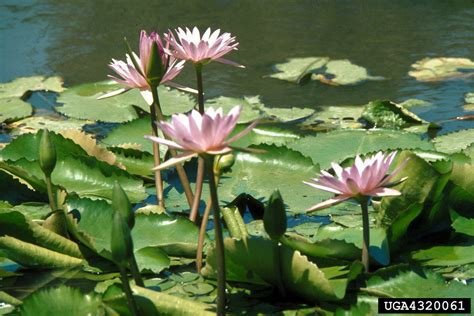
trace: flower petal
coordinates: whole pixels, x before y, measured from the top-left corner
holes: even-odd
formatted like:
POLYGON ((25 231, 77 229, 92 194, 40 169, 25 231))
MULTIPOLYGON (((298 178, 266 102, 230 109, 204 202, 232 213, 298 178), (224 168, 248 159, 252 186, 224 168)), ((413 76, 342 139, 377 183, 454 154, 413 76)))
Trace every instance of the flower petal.
POLYGON ((352 197, 343 195, 338 195, 333 198, 326 200, 315 205, 308 209, 309 212, 316 211, 321 209, 326 208, 330 206, 335 205, 346 200, 350 199, 352 197))
POLYGON ((171 158, 168 160, 153 168, 154 171, 166 169, 170 167, 185 161, 193 157, 197 156, 197 154, 195 153, 186 152, 171 158))

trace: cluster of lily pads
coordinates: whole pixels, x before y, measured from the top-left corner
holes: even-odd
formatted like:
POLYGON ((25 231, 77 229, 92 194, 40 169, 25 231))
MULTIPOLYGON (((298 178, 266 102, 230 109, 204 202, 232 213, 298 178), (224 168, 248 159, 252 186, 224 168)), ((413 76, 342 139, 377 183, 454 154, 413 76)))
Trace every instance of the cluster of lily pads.
MULTIPOLYGON (((469 129, 430 138, 430 131, 440 129, 443 125, 425 121, 410 111, 411 106, 427 106, 415 100, 400 104, 386 100, 377 100, 363 106, 311 108, 273 108, 264 104, 258 96, 236 98, 222 97, 206 100, 206 107, 222 108, 226 114, 236 105, 243 106, 233 136, 239 134, 257 119, 259 124, 231 145, 251 150, 233 152, 232 163, 218 170, 218 190, 224 229, 226 312, 231 314, 250 313, 296 315, 316 313, 361 315, 376 314, 378 297, 472 297, 474 270, 474 129, 469 129), (371 199, 369 211, 371 271, 366 273, 360 260, 363 247, 361 210, 358 203, 343 203, 312 213, 307 208, 334 196, 302 184, 325 170, 335 173, 333 162, 349 168, 357 155, 367 156, 380 151, 398 153, 392 168, 405 164, 392 180, 407 179, 394 187, 401 195, 371 199), (277 221, 278 233, 272 231, 272 221, 277 221), (283 218, 273 218, 283 208, 283 218)), ((143 98, 140 88, 117 94, 124 87, 113 80, 64 88, 60 78, 30 77, 0 85, 0 120, 6 133, 0 155, 0 290, 1 312, 16 315, 84 315, 88 314, 133 315, 133 303, 139 315, 172 314, 206 315, 215 313, 219 285, 216 281, 220 253, 215 244, 217 235, 210 229, 204 236, 203 269, 196 268, 201 216, 189 219, 191 208, 176 168, 161 171, 164 203, 160 205, 156 185, 156 152, 151 141, 143 137, 152 134, 149 122, 156 122, 151 104, 143 98), (46 173, 43 150, 46 136, 55 153, 54 167, 46 173), (117 218, 117 208, 131 218, 124 227, 117 218), (133 276, 128 294, 124 276, 129 272, 133 276), (120 242, 128 238, 133 246, 120 250, 120 242), (124 260, 133 257, 136 265, 124 260)), ((278 64, 272 77, 302 83, 312 79, 335 86, 382 79, 368 75, 364 68, 345 61, 333 61, 324 57, 311 57, 278 64), (339 69, 352 66, 351 76, 339 75, 339 69)), ((198 96, 152 83, 157 90, 164 121, 174 114, 185 113, 205 105, 201 88, 198 96)), ((193 158, 182 165, 193 193, 199 184, 198 159, 193 158)), ((210 206, 210 189, 205 184, 198 206, 200 216, 210 206)), ((439 67, 439 63, 424 60, 415 69, 439 67)), ((166 147, 159 146, 161 163, 171 156, 166 147)), ((458 68, 445 64, 459 59, 440 59, 448 70, 455 73, 458 68)), ((427 81, 429 70, 420 74, 413 70, 415 78, 427 81)), ((464 60, 463 69, 474 66, 464 60)))

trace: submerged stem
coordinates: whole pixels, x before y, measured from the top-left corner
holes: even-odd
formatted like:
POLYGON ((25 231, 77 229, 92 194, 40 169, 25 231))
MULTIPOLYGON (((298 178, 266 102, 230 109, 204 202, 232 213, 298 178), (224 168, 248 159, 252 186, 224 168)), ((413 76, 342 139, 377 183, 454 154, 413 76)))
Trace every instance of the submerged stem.
POLYGON ((214 156, 208 154, 204 159, 209 182, 210 192, 214 212, 213 217, 214 221, 216 254, 217 272, 217 315, 225 315, 226 292, 225 291, 226 282, 225 259, 224 248, 223 235, 220 217, 220 211, 218 202, 217 187, 214 172, 214 156))
POLYGON ((367 273, 369 272, 369 257, 370 235, 370 227, 368 209, 368 197, 364 197, 360 199, 360 203, 362 211, 363 231, 362 257, 362 262, 367 273))
POLYGON ((203 254, 204 241, 206 233, 206 230, 210 213, 210 212, 212 208, 212 203, 211 198, 209 198, 206 204, 206 206, 201 223, 198 239, 197 251, 196 256, 196 263, 197 271, 199 274, 202 268, 203 254))
POLYGON ((203 182, 204 178, 204 161, 200 156, 198 159, 197 177, 196 180, 196 186, 195 188, 193 204, 190 212, 189 219, 194 222, 196 222, 198 215, 199 211, 199 207, 201 198, 203 182))

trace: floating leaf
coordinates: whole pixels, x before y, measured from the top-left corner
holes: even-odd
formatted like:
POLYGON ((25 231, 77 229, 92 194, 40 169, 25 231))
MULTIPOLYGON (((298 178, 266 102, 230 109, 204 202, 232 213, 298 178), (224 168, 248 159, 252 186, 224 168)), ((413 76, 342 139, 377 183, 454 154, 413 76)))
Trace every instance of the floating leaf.
MULTIPOLYGON (((319 170, 309 159, 304 157, 299 153, 283 147, 264 145, 258 147, 268 152, 264 154, 260 154, 244 153, 240 152, 235 154, 235 162, 230 173, 226 174, 221 181, 220 193, 222 192, 221 196, 232 194, 234 198, 243 193, 251 194, 257 198, 265 198, 269 196, 274 189, 279 189, 285 202, 293 212, 303 212, 314 202, 315 190, 303 184, 302 181, 316 175, 319 170)), ((322 196, 327 197, 327 194, 321 192, 322 196)))
POLYGON ((474 92, 468 92, 470 93, 466 93, 464 98, 465 102, 465 103, 470 104, 474 104, 474 92))
POLYGON ((141 272, 145 272, 150 271, 154 273, 160 273, 164 269, 168 268, 170 264, 170 260, 167 254, 163 251, 158 248, 152 247, 146 247, 135 251, 135 255, 137 262, 139 268, 141 272))
POLYGON ((407 73, 411 76, 420 81, 437 81, 458 78, 466 78, 474 75, 474 62, 469 59, 464 58, 437 57, 439 58, 426 58, 416 62, 410 66, 415 69, 407 73))
POLYGON ((452 225, 453 229, 458 233, 468 235, 474 237, 474 218, 467 218, 462 216, 458 216, 453 222, 452 225))
POLYGON ((419 261, 421 265, 428 266, 454 266, 467 264, 474 263, 474 247, 471 242, 463 244, 455 245, 446 245, 434 246, 428 249, 418 250, 411 252, 410 256, 412 260, 419 261))
POLYGON ((51 116, 33 116, 12 123, 8 125, 8 128, 12 130, 10 134, 12 136, 16 136, 21 135, 27 133, 35 133, 40 130, 46 128, 50 131, 58 133, 58 132, 71 129, 77 130, 81 130, 84 125, 94 123, 91 121, 71 119, 65 119, 61 117, 51 116))
POLYGON ((31 115, 33 111, 32 107, 29 103, 25 102, 19 98, 11 97, 13 98, 0 98, 0 123, 7 122, 15 121, 17 120, 31 115))
MULTIPOLYGON (((273 144, 278 145, 284 145, 295 140, 300 138, 300 136, 292 130, 283 128, 273 124, 259 125, 254 128, 246 135, 233 143, 234 146, 245 147, 252 145, 266 144, 269 145, 273 144)), ((232 134, 236 134, 247 127, 244 125, 237 125, 237 126, 232 134)))
MULTIPOLYGON (((117 147, 109 147, 110 151, 113 152, 116 158, 116 162, 118 165, 123 166, 128 173, 135 175, 146 176, 150 176, 155 173, 151 170, 154 166, 154 158, 152 154, 145 152, 133 149, 129 149, 117 147)), ((159 147, 164 150, 163 146, 159 147)))
POLYGON ((44 288, 32 294, 25 299, 19 310, 19 315, 24 316, 55 316, 66 315, 73 316, 94 315, 101 314, 105 312, 103 308, 101 299, 96 295, 92 293, 85 294, 78 289, 73 288, 62 285, 62 286, 55 288, 44 288))
POLYGON ((356 65, 352 63, 349 60, 346 59, 342 60, 331 60, 325 65, 325 69, 324 73, 312 74, 313 81, 315 79, 327 84, 334 85, 353 85, 361 83, 368 80, 383 80, 383 77, 373 76, 369 75, 366 69, 360 66, 356 65))
POLYGON ((361 117, 368 122, 371 127, 375 126, 379 128, 393 128, 398 129, 406 127, 410 125, 428 123, 409 111, 402 106, 393 102, 385 100, 378 100, 368 103, 365 107, 361 117))
POLYGON ((435 144, 435 148, 439 151, 447 153, 453 153, 458 152, 465 149, 470 145, 474 143, 474 129, 465 129, 467 130, 462 130, 454 132, 439 136, 433 139, 433 143, 435 144))
POLYGON ((330 162, 341 162, 346 159, 353 157, 357 154, 365 154, 382 150, 412 149, 417 148, 427 150, 433 149, 433 144, 421 139, 418 135, 401 131, 381 130, 343 130, 325 133, 321 133, 315 136, 310 136, 304 137, 288 144, 289 148, 300 152, 304 155, 312 159, 313 163, 319 164, 322 169, 330 167, 330 162))
POLYGON ((301 108, 295 107, 289 108, 261 107, 260 109, 264 114, 264 115, 275 119, 281 122, 287 122, 299 120, 306 118, 312 115, 315 111, 314 109, 306 108, 301 108))
POLYGON ((7 83, 0 83, 0 99, 5 98, 17 97, 20 98, 24 96, 29 91, 33 91, 44 90, 49 91, 60 92, 64 91, 62 78, 58 77, 50 77, 46 78, 42 76, 34 76, 30 77, 21 77, 7 83))
POLYGON ((331 60, 326 57, 308 57, 304 58, 294 58, 288 59, 288 62, 275 65, 276 70, 280 72, 268 76, 270 77, 302 84, 307 82, 310 78, 313 80, 318 80, 325 84, 336 85, 352 85, 360 83, 367 80, 379 80, 384 78, 379 77, 375 77, 368 75, 367 70, 360 66, 353 64, 348 59, 338 60, 331 60))

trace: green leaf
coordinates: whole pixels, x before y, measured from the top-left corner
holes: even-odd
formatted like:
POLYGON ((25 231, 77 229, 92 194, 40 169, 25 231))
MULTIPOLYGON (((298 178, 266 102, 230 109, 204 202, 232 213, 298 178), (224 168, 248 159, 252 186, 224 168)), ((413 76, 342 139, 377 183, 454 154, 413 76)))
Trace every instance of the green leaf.
POLYGON ((311 158, 314 164, 319 164, 322 169, 326 169, 330 167, 331 162, 341 162, 346 159, 353 157, 357 154, 365 154, 382 150, 385 151, 416 148, 427 150, 433 149, 433 144, 421 139, 418 135, 401 131, 383 130, 341 130, 325 133, 321 133, 315 136, 310 136, 304 137, 288 144, 289 148, 300 152, 307 157, 311 158))
MULTIPOLYGON (((426 249, 418 250, 411 252, 410 256, 412 260, 419 261, 421 265, 428 266, 454 266, 467 264, 474 263, 474 246, 471 241, 464 244, 456 245, 442 245, 436 246, 426 249)), ((472 232, 472 225, 471 230, 472 232)))
POLYGON ((0 98, 0 123, 7 122, 15 121, 22 118, 32 115, 33 110, 32 107, 29 103, 25 102, 19 98, 11 97, 13 98, 0 98))
POLYGON ((25 118, 12 123, 8 125, 8 128, 13 130, 10 133, 11 136, 16 136, 28 133, 35 133, 40 130, 47 127, 50 131, 58 133, 59 132, 72 129, 75 130, 81 130, 84 125, 93 123, 93 121, 82 120, 72 119, 70 118, 66 119, 62 117, 56 116, 34 116, 25 118))
POLYGON ((470 92, 465 94, 464 99, 465 103, 470 104, 474 104, 474 92, 470 92))
POLYGON ((195 224, 187 219, 182 217, 171 217, 165 214, 136 214, 136 222, 132 233, 135 249, 139 249, 147 247, 158 247, 163 249, 168 255, 175 256, 195 257, 199 230, 195 224))
POLYGON ((326 57, 306 57, 304 58, 293 58, 287 59, 287 62, 277 64, 273 67, 279 72, 269 75, 268 77, 284 80, 297 83, 303 83, 308 80, 312 73, 316 72, 324 66, 330 59, 326 57))
POLYGON ((437 137, 432 140, 435 145, 436 150, 447 153, 453 153, 462 151, 467 149, 470 145, 474 143, 474 129, 466 129, 468 130, 463 130, 442 135, 437 137))
POLYGON ((96 99, 103 94, 120 88, 120 86, 110 81, 83 84, 69 88, 60 94, 57 100, 59 104, 56 108, 57 111, 69 117, 80 119, 85 119, 106 122, 123 122, 133 120, 139 116, 133 106, 134 105, 146 111, 148 106, 136 88, 126 93, 106 99, 98 100, 96 99))
POLYGON ((379 80, 384 78, 378 77, 370 76, 365 68, 351 63, 349 60, 331 60, 326 57, 306 57, 304 58, 290 58, 286 63, 276 64, 275 67, 278 72, 268 76, 270 77, 297 83, 301 84, 306 83, 309 79, 318 80, 324 83, 332 85, 352 85, 360 83, 367 80, 379 80))
POLYGON ((389 128, 400 129, 411 125, 427 123, 415 114, 409 111, 402 106, 393 102, 386 100, 376 100, 368 103, 365 107, 361 117, 369 123, 371 127, 376 126, 379 128, 389 128))
POLYGON ((414 268, 404 265, 381 269, 374 273, 367 282, 366 287, 361 291, 380 297, 405 298, 440 298, 473 297, 473 288, 472 284, 466 285, 458 281, 452 281, 448 283, 444 280, 442 276, 428 270, 423 270, 419 268, 414 268))
POLYGON ((28 91, 33 91, 44 90, 49 91, 60 92, 64 91, 62 78, 58 77, 50 77, 46 78, 42 76, 34 76, 30 77, 21 77, 7 83, 0 83, 0 99, 5 98, 17 97, 20 98, 25 96, 28 91))
MULTIPOLYGON (((144 138, 145 135, 151 135, 151 119, 149 115, 120 125, 111 131, 101 142, 107 146, 113 147, 130 148, 147 152, 153 154, 152 142, 149 140, 144 138)), ((168 147, 160 146, 160 154, 163 158, 168 147)))
MULTIPOLYGON (((335 301, 342 299, 345 295, 347 284, 363 270, 358 262, 350 267, 344 266, 338 266, 327 268, 320 268, 298 252, 284 245, 280 246, 280 259, 281 275, 275 276, 275 271, 272 241, 263 239, 250 239, 243 241, 226 238, 225 243, 227 274, 229 280, 244 282, 249 281, 259 283, 263 281, 276 285, 277 277, 281 277, 285 290, 294 295, 312 302, 324 300, 335 301)), ((212 247, 207 258, 206 265, 202 272, 206 276, 212 276, 214 272, 215 256, 215 251, 212 247)))
POLYGON ((33 243, 48 249, 52 250, 75 257, 79 258, 83 257, 77 244, 68 239, 56 234, 25 217, 22 213, 15 211, 0 211, 0 235, 14 237, 26 242, 33 243))
POLYGON ((141 272, 145 272, 150 271, 157 274, 170 266, 170 260, 167 254, 162 250, 158 248, 154 247, 146 247, 135 251, 135 255, 137 262, 139 268, 141 272))
MULTIPOLYGON (((248 147, 251 145, 267 144, 269 145, 273 144, 278 145, 285 145, 288 143, 300 138, 300 136, 294 131, 287 128, 284 128, 274 124, 259 124, 254 128, 245 136, 232 143, 232 145, 240 147, 248 147)), ((231 135, 232 136, 244 130, 248 126, 240 124, 236 126, 236 127, 231 135)))
POLYGON ((37 220, 42 219, 51 211, 49 205, 44 203, 34 202, 28 202, 18 205, 12 206, 9 204, 0 202, 0 212, 9 210, 13 211, 17 211, 21 213, 26 217, 31 220, 37 220))
POLYGON ((408 74, 416 79, 420 81, 438 81, 457 78, 466 78, 474 75, 474 62, 467 58, 436 57, 438 58, 425 58, 411 65, 414 70, 411 70, 408 74))
MULTIPOLYGON (((149 112, 149 106, 145 101, 137 89, 133 89, 125 93, 115 96, 103 99, 97 100, 98 97, 106 93, 123 88, 112 81, 103 81, 101 82, 83 84, 69 88, 59 96, 57 102, 64 104, 56 107, 57 111, 67 116, 79 119, 86 119, 105 122, 115 122, 117 123, 129 121, 138 118, 138 114, 134 106, 144 111, 149 112)), ((161 86, 158 88, 160 101, 164 115, 170 115, 176 113, 186 112, 192 109, 196 103, 188 94, 161 86)))
POLYGON ((263 107, 259 108, 264 114, 266 116, 274 119, 281 122, 289 122, 303 119, 308 117, 312 115, 315 111, 315 109, 294 107, 288 108, 263 107))
POLYGON ((462 216, 458 216, 453 222, 452 225, 451 225, 456 232, 457 233, 463 234, 474 237, 474 218, 467 218, 462 216))
POLYGON ((142 296, 152 301, 156 308, 161 313, 165 315, 177 315, 202 316, 208 316, 215 315, 210 306, 193 300, 186 299, 176 296, 170 295, 166 293, 159 292, 136 286, 131 286, 136 296, 137 295, 142 296))
POLYGON ((258 96, 246 97, 240 98, 236 98, 220 96, 212 99, 206 100, 206 105, 215 109, 222 108, 224 113, 228 113, 232 108, 238 105, 242 106, 242 111, 239 117, 238 123, 247 123, 255 120, 261 117, 262 115, 260 112, 259 108, 264 106, 261 102, 258 96))
POLYGON ((101 299, 93 293, 85 294, 78 289, 73 288, 62 285, 62 286, 55 288, 44 288, 34 293, 26 298, 20 308, 19 315, 24 316, 57 316, 68 315, 72 316, 95 315, 104 313, 101 299))
POLYGON ((242 193, 247 193, 252 195, 256 198, 265 198, 269 196, 274 189, 279 189, 284 200, 292 212, 303 212, 313 204, 313 197, 317 195, 327 197, 328 195, 314 190, 308 186, 304 185, 302 181, 314 177, 319 170, 308 158, 303 157, 300 153, 290 150, 285 147, 281 147, 270 145, 262 145, 258 147, 268 152, 264 154, 236 153, 236 158, 231 172, 225 175, 222 179, 219 191, 221 200, 226 196, 232 196, 229 202, 242 193))
POLYGON ((13 237, 5 236, 0 237, 0 247, 7 256, 10 259, 26 267, 43 268, 69 268, 81 266, 83 262, 81 259, 63 254, 25 242, 13 237))
MULTIPOLYGON (((117 147, 109 147, 109 150, 115 154, 116 158, 116 163, 125 167, 125 170, 129 173, 134 175, 145 176, 149 176, 153 175, 154 159, 152 154, 133 149, 128 149, 117 147)), ((159 148, 163 148, 165 150, 164 145, 159 148)))

